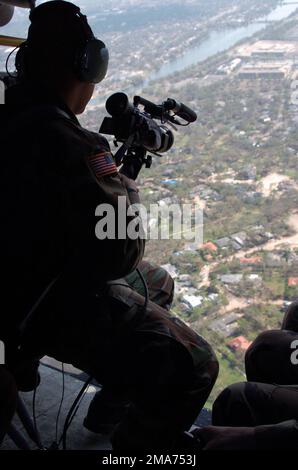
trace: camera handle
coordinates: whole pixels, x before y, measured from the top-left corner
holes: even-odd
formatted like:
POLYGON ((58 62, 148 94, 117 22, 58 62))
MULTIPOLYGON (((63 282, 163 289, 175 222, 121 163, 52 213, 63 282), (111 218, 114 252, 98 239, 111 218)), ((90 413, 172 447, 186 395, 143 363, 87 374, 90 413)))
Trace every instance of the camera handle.
POLYGON ((152 164, 152 156, 147 154, 147 150, 141 147, 133 148, 127 148, 127 142, 120 147, 120 148, 115 155, 116 164, 118 165, 122 164, 120 171, 120 173, 134 180, 136 180, 144 164, 146 168, 150 168, 152 164))
POLYGON ((136 180, 144 164, 146 168, 150 168, 152 163, 152 159, 151 155, 148 156, 146 155, 147 151, 141 147, 136 149, 129 149, 123 160, 123 164, 120 171, 123 174, 134 180, 136 180))

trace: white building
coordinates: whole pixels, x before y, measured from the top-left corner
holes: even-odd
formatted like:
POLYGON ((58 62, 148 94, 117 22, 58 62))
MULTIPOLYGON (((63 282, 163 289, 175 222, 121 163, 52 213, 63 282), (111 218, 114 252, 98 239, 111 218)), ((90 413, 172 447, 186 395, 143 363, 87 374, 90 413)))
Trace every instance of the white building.
POLYGON ((184 297, 183 295, 183 300, 186 304, 190 306, 190 308, 195 308, 200 306, 203 302, 203 297, 201 296, 189 295, 185 295, 184 297))

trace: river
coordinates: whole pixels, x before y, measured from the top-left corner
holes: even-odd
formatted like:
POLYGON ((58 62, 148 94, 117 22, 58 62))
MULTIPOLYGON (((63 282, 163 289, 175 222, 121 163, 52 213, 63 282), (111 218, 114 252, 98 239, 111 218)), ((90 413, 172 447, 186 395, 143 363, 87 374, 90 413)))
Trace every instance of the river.
POLYGON ((298 8, 298 0, 286 0, 276 8, 267 16, 259 18, 257 22, 253 22, 247 25, 236 28, 229 28, 222 30, 214 31, 210 32, 209 37, 198 46, 192 47, 183 55, 174 61, 164 64, 158 71, 151 74, 143 85, 146 85, 151 81, 163 78, 176 72, 182 71, 186 68, 204 61, 209 58, 232 47, 239 41, 250 37, 267 26, 269 21, 279 21, 288 17, 298 8))

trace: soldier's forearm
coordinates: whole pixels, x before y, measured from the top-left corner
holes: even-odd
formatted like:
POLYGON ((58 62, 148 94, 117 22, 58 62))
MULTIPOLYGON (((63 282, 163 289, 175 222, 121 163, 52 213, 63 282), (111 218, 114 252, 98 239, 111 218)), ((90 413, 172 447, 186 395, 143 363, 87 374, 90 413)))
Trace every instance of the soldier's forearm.
POLYGON ((255 432, 257 444, 257 448, 261 450, 267 450, 272 449, 279 450, 286 449, 297 450, 298 434, 298 421, 294 420, 291 420, 272 425, 259 426, 255 428, 255 432))

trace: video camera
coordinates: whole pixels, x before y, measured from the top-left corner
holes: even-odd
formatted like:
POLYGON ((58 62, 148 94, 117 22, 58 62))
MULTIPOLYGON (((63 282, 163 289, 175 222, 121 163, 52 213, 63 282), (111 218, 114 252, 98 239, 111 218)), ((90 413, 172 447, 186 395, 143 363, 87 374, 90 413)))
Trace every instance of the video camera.
POLYGON ((148 151, 158 156, 168 151, 174 145, 174 135, 172 131, 166 124, 170 125, 176 130, 176 125, 181 126, 186 126, 196 121, 197 117, 196 113, 184 104, 169 98, 160 105, 157 105, 139 96, 135 96, 132 105, 125 93, 116 93, 109 97, 106 103, 106 109, 111 117, 105 117, 101 126, 99 132, 103 134, 113 135, 115 138, 114 142, 117 147, 120 141, 123 145, 115 154, 115 158, 117 166, 123 164, 121 172, 135 180, 142 166, 145 164, 146 168, 150 168, 152 161, 151 155, 145 157, 148 151), (161 124, 157 124, 156 120, 160 120, 161 124))

